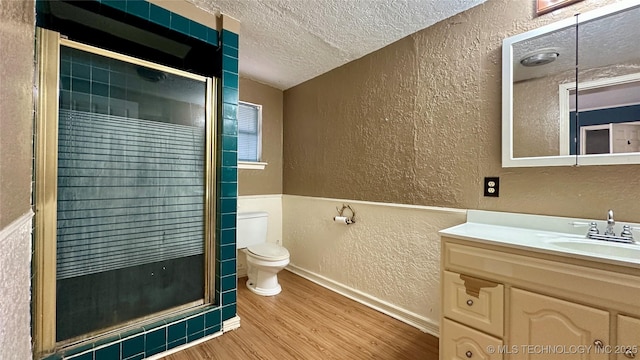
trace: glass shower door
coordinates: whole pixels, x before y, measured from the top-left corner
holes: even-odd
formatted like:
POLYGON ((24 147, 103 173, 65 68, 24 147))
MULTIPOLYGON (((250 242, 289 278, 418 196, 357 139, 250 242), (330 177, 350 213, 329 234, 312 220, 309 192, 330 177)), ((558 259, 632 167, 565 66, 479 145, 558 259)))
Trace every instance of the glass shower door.
POLYGON ((204 304, 206 275, 205 252, 206 235, 207 171, 207 107, 210 84, 204 77, 120 57, 114 58, 107 52, 91 51, 89 47, 71 47, 62 45, 60 49, 57 202, 56 277, 56 342, 65 341, 103 332, 163 312, 204 304))

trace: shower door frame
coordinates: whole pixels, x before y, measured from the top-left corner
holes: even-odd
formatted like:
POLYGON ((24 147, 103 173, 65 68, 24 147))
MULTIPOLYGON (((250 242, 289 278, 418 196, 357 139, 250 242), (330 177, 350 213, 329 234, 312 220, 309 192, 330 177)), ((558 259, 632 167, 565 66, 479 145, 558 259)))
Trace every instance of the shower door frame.
POLYGON ((37 27, 36 32, 36 85, 37 83, 34 146, 34 167, 33 200, 35 208, 33 242, 34 246, 32 271, 33 283, 32 309, 33 313, 33 350, 35 359, 52 353, 66 346, 75 345, 109 336, 131 325, 156 321, 162 317, 199 306, 205 306, 219 303, 219 299, 215 299, 215 262, 216 186, 216 120, 217 112, 215 91, 218 81, 214 78, 206 77, 63 38, 60 33, 37 27), (205 118, 205 179, 204 212, 204 290, 203 299, 129 321, 74 338, 56 342, 56 249, 57 203, 58 137, 60 63, 60 49, 63 46, 95 54, 177 75, 206 83, 205 118))

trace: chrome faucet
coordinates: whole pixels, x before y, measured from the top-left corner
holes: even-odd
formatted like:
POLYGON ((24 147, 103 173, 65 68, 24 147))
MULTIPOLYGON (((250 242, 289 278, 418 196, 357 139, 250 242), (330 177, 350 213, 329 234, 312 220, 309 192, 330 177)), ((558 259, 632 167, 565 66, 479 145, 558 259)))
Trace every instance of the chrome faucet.
POLYGON ((609 209, 607 213, 607 226, 604 234, 599 234, 596 222, 589 223, 590 228, 587 233, 587 238, 596 240, 600 240, 631 244, 635 243, 631 229, 640 230, 640 228, 632 227, 629 225, 624 225, 620 236, 616 236, 614 230, 615 223, 613 210, 609 209))
POLYGON ((604 235, 608 235, 615 236, 614 228, 615 224, 614 215, 613 210, 609 209, 607 215, 607 227, 604 233, 604 235))

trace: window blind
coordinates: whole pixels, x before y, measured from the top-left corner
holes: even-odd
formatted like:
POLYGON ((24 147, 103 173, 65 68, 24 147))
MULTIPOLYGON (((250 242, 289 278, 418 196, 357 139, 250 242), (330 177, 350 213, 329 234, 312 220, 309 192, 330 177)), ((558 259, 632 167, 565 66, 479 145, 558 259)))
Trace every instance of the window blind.
POLYGON ((245 161, 252 161, 256 162, 260 161, 260 106, 244 103, 239 103, 238 110, 238 160, 245 161))

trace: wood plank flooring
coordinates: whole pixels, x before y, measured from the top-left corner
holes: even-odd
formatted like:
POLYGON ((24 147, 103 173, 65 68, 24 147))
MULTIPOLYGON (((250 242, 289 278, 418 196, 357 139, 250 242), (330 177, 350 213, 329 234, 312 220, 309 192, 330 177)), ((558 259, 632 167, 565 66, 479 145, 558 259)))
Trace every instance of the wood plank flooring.
POLYGON ((322 360, 332 359, 347 360, 355 359, 408 360, 438 360, 438 339, 379 312, 329 290, 285 270, 278 274, 283 289, 282 293, 273 297, 261 297, 250 292, 245 285, 246 278, 240 279, 238 289, 238 313, 241 318, 241 327, 216 338, 163 358, 163 360, 223 360, 246 359, 283 360, 287 359, 322 360))

